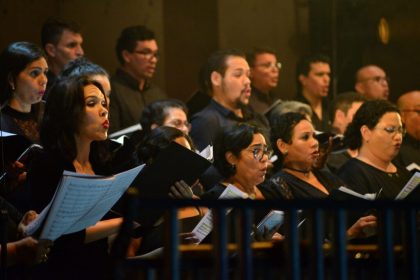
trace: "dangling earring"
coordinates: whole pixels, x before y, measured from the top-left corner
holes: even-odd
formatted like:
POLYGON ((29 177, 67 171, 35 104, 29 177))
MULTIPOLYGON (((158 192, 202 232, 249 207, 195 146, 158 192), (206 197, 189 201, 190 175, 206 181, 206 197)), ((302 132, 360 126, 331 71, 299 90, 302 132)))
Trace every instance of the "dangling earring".
POLYGON ((13 83, 11 86, 12 91, 15 91, 15 87, 13 83))
POLYGON ((235 164, 232 164, 231 167, 232 171, 235 172, 236 172, 236 168, 235 164))

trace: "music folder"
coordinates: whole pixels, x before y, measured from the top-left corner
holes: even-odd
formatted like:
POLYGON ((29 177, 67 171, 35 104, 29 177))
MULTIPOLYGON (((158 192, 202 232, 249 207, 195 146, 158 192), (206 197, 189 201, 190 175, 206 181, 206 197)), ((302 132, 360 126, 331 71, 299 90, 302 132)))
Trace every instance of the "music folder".
MULTIPOLYGON (((172 142, 168 147, 160 151, 156 158, 151 164, 146 166, 132 184, 138 188, 140 198, 164 198, 168 197, 170 187, 176 182, 182 180, 191 186, 206 169, 210 167, 211 162, 194 152, 174 142, 172 142)), ((138 222, 143 226, 152 226, 164 213, 165 207, 148 209, 142 208, 137 214, 138 222)))

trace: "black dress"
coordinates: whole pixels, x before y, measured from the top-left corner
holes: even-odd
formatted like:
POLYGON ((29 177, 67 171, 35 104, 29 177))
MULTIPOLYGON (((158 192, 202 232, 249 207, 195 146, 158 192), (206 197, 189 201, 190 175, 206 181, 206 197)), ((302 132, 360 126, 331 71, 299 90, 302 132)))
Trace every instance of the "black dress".
MULTIPOLYGON (((33 273, 33 279, 106 279, 110 278, 110 262, 107 249, 108 250, 107 239, 103 239, 86 244, 84 243, 86 230, 82 230, 71 234, 63 235, 55 241, 53 246, 49 255, 48 261, 35 267, 33 273)), ((74 167, 72 163, 64 160, 58 156, 47 152, 40 152, 32 163, 28 175, 28 182, 31 198, 31 208, 40 213, 51 200, 56 190, 59 181, 64 170, 75 171, 74 167)), ((95 174, 108 175, 101 172, 99 166, 93 166, 95 174)))
POLYGON ((382 187, 382 198, 394 199, 410 178, 409 172, 404 169, 397 168, 396 173, 389 173, 378 169, 355 158, 352 158, 338 170, 338 176, 344 181, 349 188, 361 194, 372 193, 377 193, 382 187))

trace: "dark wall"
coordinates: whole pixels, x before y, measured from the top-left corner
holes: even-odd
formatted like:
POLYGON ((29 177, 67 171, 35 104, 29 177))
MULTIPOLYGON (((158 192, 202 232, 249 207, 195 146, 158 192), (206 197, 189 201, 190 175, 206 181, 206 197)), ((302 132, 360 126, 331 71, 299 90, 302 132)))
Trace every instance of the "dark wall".
POLYGON ((331 56, 334 64, 333 68, 337 93, 353 89, 355 72, 360 67, 367 64, 376 64, 385 69, 391 80, 390 86, 391 94, 390 98, 395 101, 401 94, 409 90, 420 88, 420 58, 418 54, 420 47, 420 2, 415 0, 374 0, 370 1, 354 0, 320 0, 318 1, 310 1, 311 16, 310 21, 311 46, 312 50, 325 52, 331 56), (385 19, 389 28, 389 43, 382 42, 378 34, 378 26, 381 19, 385 19))

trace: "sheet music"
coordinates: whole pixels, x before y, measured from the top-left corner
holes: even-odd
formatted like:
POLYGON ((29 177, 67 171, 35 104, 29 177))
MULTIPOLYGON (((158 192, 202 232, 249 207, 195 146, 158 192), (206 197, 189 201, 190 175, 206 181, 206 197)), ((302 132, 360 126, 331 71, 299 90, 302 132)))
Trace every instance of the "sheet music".
POLYGON ((396 197, 395 199, 403 199, 405 198, 419 185, 420 181, 420 172, 416 172, 410 179, 404 187, 396 197))
POLYGON ((1 130, 0 131, 0 136, 3 137, 7 137, 16 135, 16 134, 1 130))
POLYGON ((202 150, 199 154, 200 155, 204 158, 210 161, 213 161, 214 157, 213 152, 213 147, 212 145, 208 145, 207 147, 202 150))
POLYGON ((136 124, 115 132, 111 134, 110 134, 108 138, 116 138, 123 135, 131 133, 138 130, 142 130, 142 127, 140 123, 139 123, 137 124, 136 124))
POLYGON ((342 186, 341 185, 338 189, 338 190, 353 196, 364 199, 368 200, 372 200, 376 199, 377 194, 375 193, 367 193, 363 195, 352 190, 346 187, 342 186))
MULTIPOLYGON (((50 204, 41 213, 45 211, 49 212, 40 236, 41 239, 55 240, 62 235, 72 233, 93 225, 97 223, 109 210, 122 195, 130 185, 134 179, 145 165, 142 165, 109 177, 83 175, 74 172, 64 171, 62 179, 50 204)), ((39 226, 45 218, 45 215, 39 215, 36 222, 39 226)), ((37 228, 30 229, 34 232, 37 228)))
MULTIPOLYGON (((195 244, 197 244, 201 243, 208 234, 212 231, 213 225, 213 214, 211 209, 210 211, 208 211, 192 231, 198 239, 199 241, 195 244)), ((241 191, 233 185, 229 184, 220 196, 219 199, 230 199, 243 198, 247 198, 248 196, 247 194, 241 191)), ((227 209, 226 214, 228 214, 232 209, 231 208, 227 209)))

